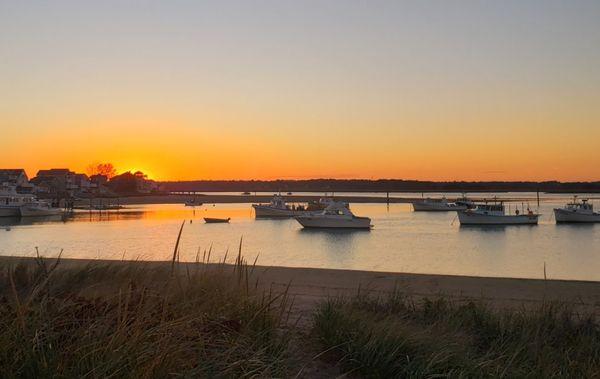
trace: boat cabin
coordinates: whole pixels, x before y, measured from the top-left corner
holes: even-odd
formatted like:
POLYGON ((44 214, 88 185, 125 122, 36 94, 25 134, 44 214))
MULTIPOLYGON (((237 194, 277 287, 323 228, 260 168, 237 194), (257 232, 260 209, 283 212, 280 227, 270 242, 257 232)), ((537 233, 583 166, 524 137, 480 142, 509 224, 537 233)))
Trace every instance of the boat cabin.
POLYGON ((270 202, 269 206, 279 209, 289 209, 289 207, 281 196, 275 195, 270 202))
POLYGON ((504 215, 505 211, 505 207, 503 203, 498 203, 500 204, 478 204, 475 210, 478 213, 489 215, 504 215))
POLYGON ((587 199, 584 199, 579 202, 575 201, 572 203, 568 203, 565 209, 573 212, 582 213, 588 214, 593 213, 593 206, 590 202, 589 204, 587 199))
POLYGON ((323 212, 324 215, 338 216, 342 216, 353 217, 352 213, 346 205, 342 202, 333 202, 328 206, 327 206, 323 212))

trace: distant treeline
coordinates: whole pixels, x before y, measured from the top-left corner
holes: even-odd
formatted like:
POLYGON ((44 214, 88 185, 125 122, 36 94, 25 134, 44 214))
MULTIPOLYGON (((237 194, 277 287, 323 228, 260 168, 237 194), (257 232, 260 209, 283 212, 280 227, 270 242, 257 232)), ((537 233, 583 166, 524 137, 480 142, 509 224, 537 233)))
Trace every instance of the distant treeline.
POLYGON ((544 192, 595 192, 600 193, 600 181, 592 182, 560 182, 556 181, 538 182, 442 182, 407 180, 391 179, 369 180, 315 179, 305 180, 244 181, 208 180, 169 182, 162 182, 162 188, 167 191, 184 192, 192 191, 203 192, 302 192, 436 192, 533 192, 537 191, 544 192))

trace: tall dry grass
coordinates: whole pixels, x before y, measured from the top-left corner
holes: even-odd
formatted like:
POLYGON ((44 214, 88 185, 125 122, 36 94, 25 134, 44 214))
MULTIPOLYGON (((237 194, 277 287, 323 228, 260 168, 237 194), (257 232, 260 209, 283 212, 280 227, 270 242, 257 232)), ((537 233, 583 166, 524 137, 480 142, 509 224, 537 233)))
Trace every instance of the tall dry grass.
POLYGON ((68 265, 40 258, 15 264, 3 263, 0 272, 0 378, 16 377, 44 378, 55 377, 101 378, 112 377, 268 377, 283 376, 287 368, 288 340, 280 328, 286 305, 285 296, 260 293, 251 282, 251 267, 241 258, 241 250, 235 265, 207 265, 202 263, 172 266, 138 262, 95 263, 68 265))
POLYGON ((331 299, 321 304, 315 314, 314 332, 332 359, 339 362, 345 371, 367 377, 380 378, 483 377, 536 378, 569 377, 574 378, 600 377, 600 327, 592 316, 578 315, 562 305, 547 304, 515 310, 495 310, 479 302, 456 303, 443 299, 415 301, 398 292, 386 297, 357 296, 351 299, 331 299))

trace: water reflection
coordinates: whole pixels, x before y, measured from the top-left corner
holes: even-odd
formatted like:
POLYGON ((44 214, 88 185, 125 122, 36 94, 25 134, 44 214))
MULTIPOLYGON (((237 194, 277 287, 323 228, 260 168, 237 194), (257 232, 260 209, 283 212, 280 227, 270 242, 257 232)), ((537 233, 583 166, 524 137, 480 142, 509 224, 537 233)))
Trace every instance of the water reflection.
MULTIPOLYGON (((160 260, 169 259, 182 221, 186 220, 180 246, 182 259, 194 260, 198 250, 213 248, 213 260, 223 259, 225 250, 236 251, 243 235, 243 252, 250 260, 259 255, 258 265, 271 265, 467 275, 525 277, 539 278, 545 261, 549 276, 556 278, 591 280, 600 280, 600 225, 557 225, 548 221, 536 226, 474 226, 458 227, 458 221, 453 225, 454 213, 425 214, 412 212, 409 204, 381 204, 352 204, 353 211, 360 215, 372 217, 373 230, 305 230, 293 219, 254 219, 250 204, 221 204, 190 208, 181 204, 129 206, 119 211, 97 212, 79 211, 65 218, 0 218, 0 225, 12 229, 7 232, 0 229, 0 255, 34 255, 36 245, 42 254, 52 256, 64 249, 64 257, 118 259, 139 259, 160 260), (231 218, 231 224, 205 224, 203 217, 231 218)), ((562 205, 561 201, 542 203, 540 210, 550 215, 552 207, 562 205)))
POLYGON ((209 205, 201 207, 182 207, 176 204, 171 205, 145 205, 134 207, 124 208, 119 210, 99 211, 78 211, 67 213, 62 215, 31 217, 0 217, 0 226, 9 226, 30 225, 57 222, 97 222, 150 219, 155 220, 170 220, 168 219, 179 220, 187 219, 191 220, 202 219, 205 217, 224 218, 229 218, 237 220, 244 219, 248 220, 252 218, 252 213, 246 209, 242 208, 238 205, 224 204, 217 207, 213 205, 209 205))
POLYGON ((54 215, 50 216, 45 216, 23 217, 0 217, 0 226, 7 226, 30 225, 61 222, 65 221, 65 217, 61 215, 54 215))

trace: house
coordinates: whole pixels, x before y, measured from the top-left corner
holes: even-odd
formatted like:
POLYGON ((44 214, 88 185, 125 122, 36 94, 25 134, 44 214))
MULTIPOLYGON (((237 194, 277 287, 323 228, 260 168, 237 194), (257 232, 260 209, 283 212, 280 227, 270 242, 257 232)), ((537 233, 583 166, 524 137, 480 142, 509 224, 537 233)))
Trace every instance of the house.
POLYGON ((31 193, 33 189, 33 185, 29 181, 26 173, 24 169, 0 169, 0 187, 6 188, 10 188, 14 189, 18 192, 27 193, 31 193))
POLYGON ((108 182, 108 177, 105 175, 100 174, 96 174, 89 177, 91 183, 97 187, 103 186, 107 184, 108 182))
POLYGON ((73 172, 68 169, 56 168, 45 170, 39 170, 36 177, 31 180, 36 186, 40 187, 39 192, 61 194, 67 194, 72 196, 77 193, 88 192, 91 187, 91 183, 87 175, 73 172))
POLYGON ((108 176, 100 174, 96 174, 89 177, 90 183, 90 192, 92 192, 101 195, 105 195, 111 192, 108 186, 108 176))
POLYGON ((80 173, 76 173, 74 177, 74 182, 75 190, 77 190, 81 192, 86 193, 90 192, 91 188, 92 188, 92 184, 89 178, 86 174, 80 173))

